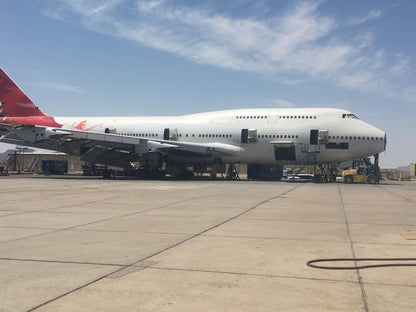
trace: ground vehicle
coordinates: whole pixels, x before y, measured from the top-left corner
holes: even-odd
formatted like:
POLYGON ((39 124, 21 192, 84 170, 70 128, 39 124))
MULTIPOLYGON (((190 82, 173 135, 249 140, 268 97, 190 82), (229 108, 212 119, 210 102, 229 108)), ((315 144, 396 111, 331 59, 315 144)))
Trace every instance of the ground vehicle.
POLYGON ((356 169, 352 169, 344 170, 342 173, 342 181, 346 183, 368 183, 373 184, 378 183, 379 179, 378 175, 375 174, 374 170, 369 170, 369 168, 364 167, 360 167, 356 169))

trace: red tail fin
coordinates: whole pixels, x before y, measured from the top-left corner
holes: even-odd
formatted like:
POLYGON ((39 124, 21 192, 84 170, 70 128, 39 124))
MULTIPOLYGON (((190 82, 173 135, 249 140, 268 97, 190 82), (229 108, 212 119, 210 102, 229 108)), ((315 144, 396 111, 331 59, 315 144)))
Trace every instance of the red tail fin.
POLYGON ((0 67, 0 117, 14 117, 37 116, 46 116, 25 94, 13 81, 0 67))

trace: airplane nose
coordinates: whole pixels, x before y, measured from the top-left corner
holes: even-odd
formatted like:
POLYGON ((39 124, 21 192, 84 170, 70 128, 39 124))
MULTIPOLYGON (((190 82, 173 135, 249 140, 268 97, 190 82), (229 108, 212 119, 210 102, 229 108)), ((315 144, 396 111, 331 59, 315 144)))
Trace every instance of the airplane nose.
POLYGON ((379 140, 382 140, 384 141, 382 142, 379 141, 379 144, 377 144, 379 150, 378 152, 380 153, 385 151, 386 150, 387 142, 387 133, 381 130, 379 130, 379 140), (380 144, 381 143, 383 144, 380 144))
MULTIPOLYGON (((380 129, 373 127, 372 128, 371 135, 375 135, 374 136, 375 141, 372 144, 370 143, 372 146, 372 151, 374 154, 381 153, 386 150, 387 139, 387 135, 386 132, 385 132, 380 129)), ((373 139, 373 137, 370 138, 373 139)))

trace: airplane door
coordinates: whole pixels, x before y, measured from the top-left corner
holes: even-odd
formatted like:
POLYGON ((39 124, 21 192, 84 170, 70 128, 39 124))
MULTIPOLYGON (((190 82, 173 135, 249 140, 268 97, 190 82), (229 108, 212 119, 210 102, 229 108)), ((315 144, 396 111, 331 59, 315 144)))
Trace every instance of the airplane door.
POLYGON ((314 130, 310 130, 310 145, 326 144, 328 140, 328 130, 320 130, 312 129, 314 130))
POLYGON ((242 144, 255 143, 257 142, 257 129, 242 129, 241 132, 241 142, 242 144))
POLYGON ((173 129, 165 128, 164 131, 164 140, 178 141, 178 131, 177 129, 173 129))
POLYGON ((328 142, 328 130, 319 130, 318 135, 318 143, 321 144, 327 144, 328 142))
POLYGON ((109 129, 111 128, 105 128, 105 129, 104 133, 113 134, 117 134, 117 130, 114 128, 109 129))
POLYGON ((242 129, 241 132, 241 143, 244 144, 248 144, 248 129, 242 129))
POLYGON ((170 132, 169 128, 165 128, 164 130, 164 134, 163 139, 165 140, 169 140, 170 132))
POLYGON ((310 130, 310 144, 313 145, 317 145, 318 143, 319 134, 319 130, 310 130))

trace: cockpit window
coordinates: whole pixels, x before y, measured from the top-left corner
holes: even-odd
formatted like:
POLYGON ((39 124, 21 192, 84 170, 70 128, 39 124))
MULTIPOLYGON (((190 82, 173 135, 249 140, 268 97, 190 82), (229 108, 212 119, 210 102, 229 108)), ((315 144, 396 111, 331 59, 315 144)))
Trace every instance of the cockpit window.
POLYGON ((359 119, 357 116, 351 113, 346 114, 345 112, 343 115, 342 113, 342 118, 350 118, 359 119))

